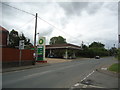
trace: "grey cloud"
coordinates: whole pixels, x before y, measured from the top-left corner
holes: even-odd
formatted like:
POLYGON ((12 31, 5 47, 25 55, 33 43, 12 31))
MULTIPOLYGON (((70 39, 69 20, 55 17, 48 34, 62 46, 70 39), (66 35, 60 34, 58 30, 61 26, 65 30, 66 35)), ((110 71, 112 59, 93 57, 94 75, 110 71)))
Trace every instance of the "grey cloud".
POLYGON ((96 2, 92 3, 93 2, 89 3, 88 7, 86 8, 88 9, 86 9, 89 14, 94 14, 95 13, 102 7, 103 3, 104 2, 98 2, 100 3, 96 2))
POLYGON ((88 7, 88 4, 90 3, 86 2, 59 2, 58 4, 64 9, 67 15, 71 15, 76 14, 78 15, 81 11, 87 7, 88 7))
POLYGON ((61 2, 59 3, 58 3, 65 11, 67 15, 80 15, 83 10, 87 11, 89 14, 93 14, 97 12, 99 9, 99 7, 100 9, 103 4, 103 2, 98 2, 100 3, 96 2, 61 2))
POLYGON ((52 34, 53 30, 52 28, 48 28, 50 29, 47 28, 45 29, 41 29, 42 32, 39 31, 41 30, 37 31, 41 33, 38 34, 41 36, 48 36, 52 34))

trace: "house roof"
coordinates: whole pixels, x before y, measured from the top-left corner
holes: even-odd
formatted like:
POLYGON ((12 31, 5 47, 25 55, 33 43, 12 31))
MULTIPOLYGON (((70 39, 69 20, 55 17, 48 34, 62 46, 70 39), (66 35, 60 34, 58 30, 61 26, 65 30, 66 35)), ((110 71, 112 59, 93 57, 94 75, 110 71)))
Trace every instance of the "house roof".
POLYGON ((61 49, 59 48, 63 49, 67 48, 72 49, 81 49, 81 47, 76 45, 71 44, 67 43, 69 44, 56 44, 50 45, 46 45, 46 49, 61 49))
POLYGON ((0 31, 6 32, 10 32, 1 26, 0 27, 0 31))

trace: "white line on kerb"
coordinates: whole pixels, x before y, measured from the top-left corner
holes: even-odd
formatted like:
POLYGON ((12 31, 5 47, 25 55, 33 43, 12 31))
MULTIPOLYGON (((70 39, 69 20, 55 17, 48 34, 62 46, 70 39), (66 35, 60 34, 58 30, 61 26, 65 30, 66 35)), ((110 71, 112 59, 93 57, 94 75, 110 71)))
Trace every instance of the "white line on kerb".
POLYGON ((87 88, 87 86, 97 88, 104 88, 106 87, 96 86, 90 85, 78 84, 84 87, 82 88, 87 88))
POLYGON ((81 88, 87 88, 88 85, 85 85, 81 88))
POLYGON ((79 86, 81 84, 77 83, 73 86, 79 86))
POLYGON ((81 82, 94 73, 95 71, 93 69, 93 71, 86 76, 86 77, 81 80, 81 82))
POLYGON ((104 87, 96 86, 90 85, 89 84, 90 87, 99 88, 106 88, 104 87))

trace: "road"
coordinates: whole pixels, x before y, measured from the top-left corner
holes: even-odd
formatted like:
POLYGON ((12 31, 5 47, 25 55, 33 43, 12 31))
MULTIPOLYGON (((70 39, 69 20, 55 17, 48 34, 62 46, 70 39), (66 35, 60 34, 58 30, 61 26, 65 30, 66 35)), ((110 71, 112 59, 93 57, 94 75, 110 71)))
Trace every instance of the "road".
POLYGON ((102 87, 113 88, 117 88, 117 77, 115 80, 113 77, 109 77, 104 75, 102 74, 104 76, 97 78, 98 74, 95 70, 100 67, 106 65, 117 62, 116 61, 113 57, 108 57, 99 59, 94 59, 80 60, 73 60, 75 61, 61 63, 53 64, 49 66, 42 67, 29 69, 22 70, 10 72, 3 73, 2 76, 2 80, 3 88, 69 88, 71 87, 78 82, 79 82, 85 78, 86 76, 90 76, 88 78, 93 76, 96 75, 96 77, 94 77, 94 80, 102 80, 107 81, 109 78, 112 79, 112 82, 106 83, 109 85, 102 84, 101 83, 102 87), (95 71, 94 72, 94 73, 91 72, 95 71), (105 76, 105 78, 103 77, 105 76))

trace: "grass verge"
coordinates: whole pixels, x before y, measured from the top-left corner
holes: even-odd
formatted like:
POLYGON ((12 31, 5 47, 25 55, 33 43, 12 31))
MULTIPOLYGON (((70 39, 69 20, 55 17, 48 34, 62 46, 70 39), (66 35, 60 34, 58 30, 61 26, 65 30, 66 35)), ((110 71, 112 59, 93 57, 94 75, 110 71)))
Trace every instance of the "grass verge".
POLYGON ((120 73, 120 63, 116 63, 112 65, 107 69, 114 72, 120 73))

